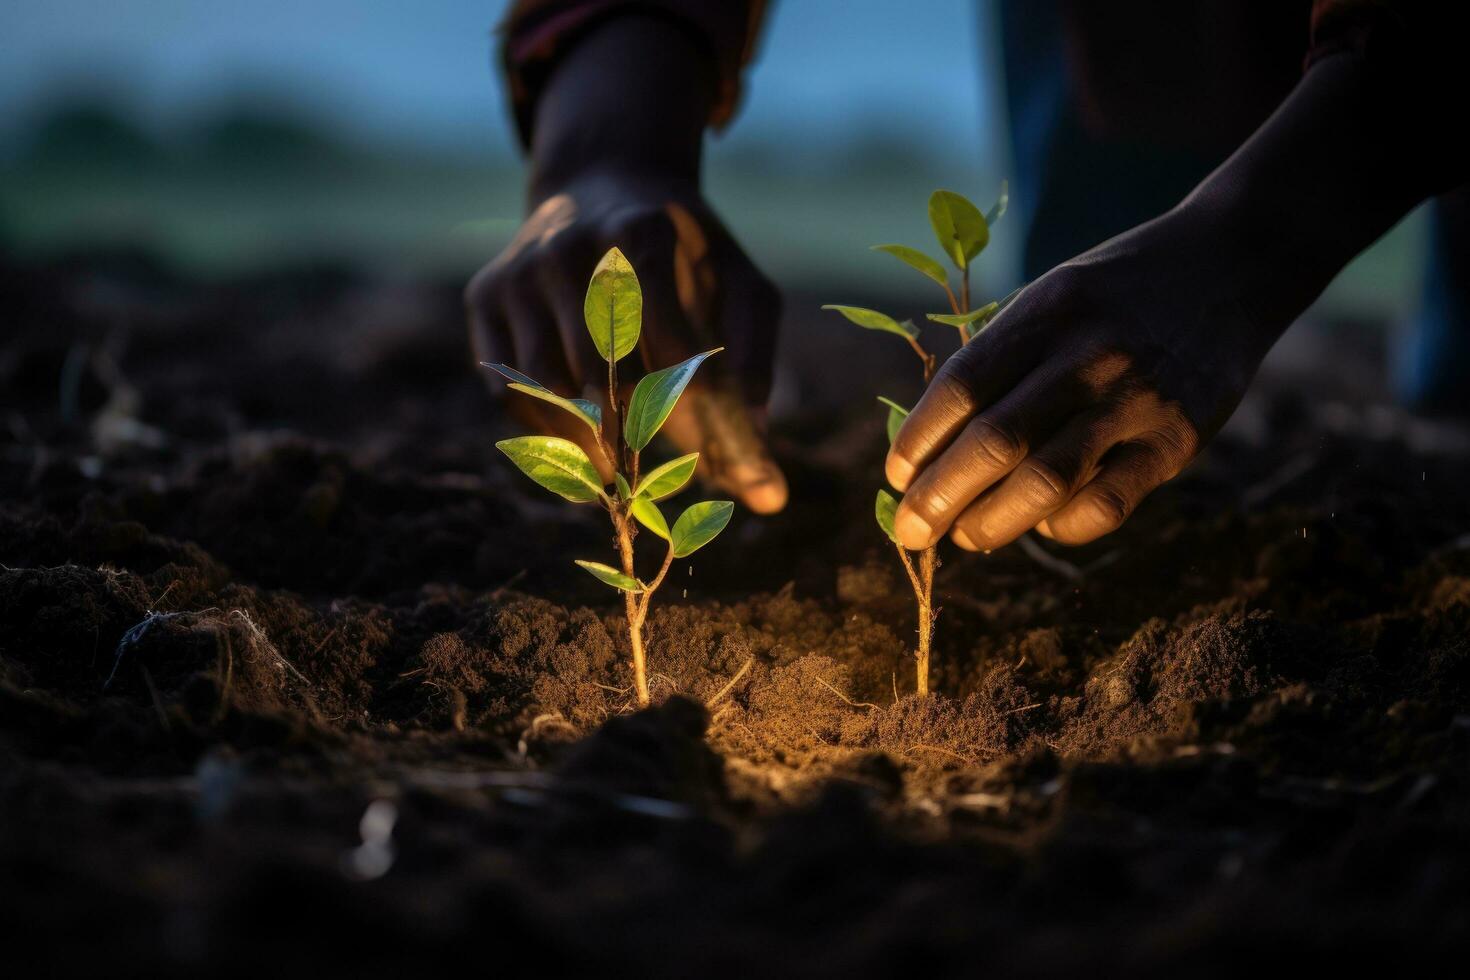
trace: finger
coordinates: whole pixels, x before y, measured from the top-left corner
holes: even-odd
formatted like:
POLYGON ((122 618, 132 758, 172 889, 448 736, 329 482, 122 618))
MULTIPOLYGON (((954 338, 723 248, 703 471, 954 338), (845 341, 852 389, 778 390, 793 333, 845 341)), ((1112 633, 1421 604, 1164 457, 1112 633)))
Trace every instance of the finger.
MULTIPOLYGON (((465 289, 464 299, 470 344, 475 363, 506 363, 514 360, 514 350, 508 326, 498 303, 493 300, 489 278, 482 272, 474 277, 465 289)), ((485 375, 491 390, 498 394, 505 390, 504 378, 488 370, 485 375)))
MULTIPOLYGON (((709 334, 723 341, 727 349, 710 362, 714 370, 704 377, 689 402, 689 414, 697 421, 713 480, 756 513, 774 513, 783 509, 789 496, 787 481, 769 451, 765 436, 765 405, 770 391, 775 343, 780 314, 780 297, 774 286, 749 264, 732 241, 715 247, 722 256, 716 324, 709 334)), ((692 319, 696 313, 686 305, 692 319)))
POLYGON ((504 290, 503 306, 510 330, 514 352, 513 366, 546 387, 564 396, 572 396, 579 393, 572 380, 555 318, 540 292, 533 286, 518 284, 504 290))
POLYGON ((607 363, 598 352, 586 325, 584 306, 586 287, 598 258, 594 248, 577 243, 558 241, 557 247, 546 254, 538 265, 538 284, 554 319, 573 387, 578 391, 602 403, 606 402, 607 363))
POLYGON ((639 341, 642 367, 649 371, 663 368, 709 348, 698 345, 693 328, 683 309, 675 280, 676 237, 673 224, 663 211, 637 216, 622 227, 622 236, 627 244, 621 245, 637 273, 642 293, 642 326, 639 341))
POLYGON ((998 485, 972 502, 955 521, 950 535, 956 544, 968 551, 989 551, 1010 543, 1064 506, 1098 471, 1099 461, 1111 447, 1127 434, 1124 421, 1110 410, 1087 412, 1071 420, 1004 478, 998 485))
POLYGON ((782 307, 780 292, 760 271, 753 267, 732 241, 716 247, 722 255, 719 291, 718 320, 714 334, 722 339, 727 348, 728 358, 721 367, 737 380, 746 403, 753 407, 764 407, 769 399, 782 307))
MULTIPOLYGON (((522 287, 507 289, 504 302, 514 348, 513 365, 549 389, 565 396, 575 396, 577 392, 570 375, 557 329, 549 308, 538 292, 522 287)), ((520 392, 508 394, 507 405, 513 416, 534 431, 570 440, 582 448, 597 468, 605 484, 613 479, 613 470, 592 430, 579 418, 559 407, 520 392)))
MULTIPOLYGON (((775 465, 727 365, 718 363, 729 351, 725 351, 702 370, 675 407, 662 431, 682 452, 700 451, 705 478, 734 496, 755 513, 773 513, 785 507, 789 491, 783 474, 775 465)), ((663 213, 639 219, 629 226, 630 259, 638 270, 643 291, 643 329, 639 344, 648 369, 658 369, 719 345, 713 325, 705 320, 708 298, 698 291, 703 243, 681 244, 677 229, 683 226, 663 213), (683 266, 685 283, 681 297, 679 266, 683 266)))
POLYGON ((1119 528, 1143 499, 1159 485, 1176 475, 1187 460, 1179 458, 1175 451, 1160 446, 1156 440, 1142 439, 1121 444, 1104 456, 1098 475, 1082 487, 1070 501, 1044 521, 1050 536, 1063 544, 1078 545, 1092 541, 1119 528))
POLYGON ((730 493, 754 513, 764 514, 779 512, 786 505, 789 495, 787 480, 770 455, 756 419, 735 388, 729 384, 691 384, 668 418, 663 431, 681 452, 701 452, 700 473, 712 484, 730 493))
POLYGON ((990 405, 1029 373, 1039 358, 1041 331, 1034 329, 1037 325, 1013 310, 1022 305, 1020 298, 987 329, 946 360, 896 435, 885 464, 887 479, 894 488, 905 492, 919 473, 958 439, 976 413, 990 405))
POLYGON ((905 548, 918 551, 934 544, 967 506, 1021 463, 1030 448, 1049 436, 1080 403, 1079 392, 1051 371, 1037 370, 994 405, 974 416, 935 460, 920 473, 904 495, 895 518, 895 532, 905 548))

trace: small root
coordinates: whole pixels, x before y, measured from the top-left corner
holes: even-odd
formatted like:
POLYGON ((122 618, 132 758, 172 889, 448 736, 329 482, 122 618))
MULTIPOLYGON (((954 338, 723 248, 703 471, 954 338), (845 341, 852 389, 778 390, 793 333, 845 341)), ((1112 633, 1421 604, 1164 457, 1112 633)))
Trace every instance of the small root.
POLYGON ((735 675, 714 695, 706 701, 706 708, 711 707, 722 699, 725 695, 729 693, 753 665, 754 657, 748 659, 735 675))
POLYGON ((868 702, 856 702, 850 699, 821 677, 815 677, 814 679, 825 687, 848 705, 854 707, 862 707, 870 709, 880 709, 881 706, 868 702))

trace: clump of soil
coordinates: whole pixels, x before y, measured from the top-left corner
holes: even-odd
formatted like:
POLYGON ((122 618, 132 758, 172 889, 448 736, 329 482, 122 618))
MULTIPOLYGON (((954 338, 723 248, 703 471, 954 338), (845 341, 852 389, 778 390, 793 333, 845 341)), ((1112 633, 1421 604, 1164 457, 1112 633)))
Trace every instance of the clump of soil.
POLYGON ((1041 564, 1014 547, 992 556, 948 556, 940 574, 934 697, 912 695, 913 612, 903 580, 871 526, 871 488, 851 474, 878 471, 883 436, 867 412, 796 417, 777 429, 777 451, 822 440, 845 453, 790 452, 793 507, 775 518, 746 517, 662 591, 647 629, 655 708, 634 712, 625 624, 614 597, 568 565, 607 546, 594 514, 546 504, 493 456, 493 413, 463 363, 455 288, 424 288, 404 324, 357 326, 383 286, 345 273, 198 287, 146 266, 98 261, 6 272, 0 295, 16 326, 0 364, 0 386, 15 397, 0 456, 0 874, 0 911, 52 973, 126 962, 134 972, 276 971, 282 963, 406 972, 432 963, 531 955, 542 973, 588 972, 610 959, 648 976, 765 972, 838 975, 905 972, 1075 973, 1105 959, 1121 971, 1165 972, 1288 946, 1300 954, 1440 956, 1463 944, 1469 919, 1470 563, 1465 442, 1404 426, 1372 442, 1268 391, 1265 442, 1224 441, 1110 539, 1041 564))

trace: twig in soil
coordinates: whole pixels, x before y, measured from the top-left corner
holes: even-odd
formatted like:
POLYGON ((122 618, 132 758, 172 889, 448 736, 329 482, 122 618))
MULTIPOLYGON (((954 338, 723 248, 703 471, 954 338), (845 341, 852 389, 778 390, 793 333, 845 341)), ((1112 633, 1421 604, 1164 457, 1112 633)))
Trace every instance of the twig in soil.
POLYGON ((334 626, 312 650, 312 656, 318 654, 325 646, 337 633, 339 628, 334 626))
POLYGON ((882 706, 868 702, 854 702, 821 677, 815 677, 814 679, 821 684, 847 704, 854 707, 863 707, 871 709, 880 709, 882 706))
POLYGON ((921 743, 917 743, 908 747, 905 752, 916 750, 924 750, 947 755, 957 759, 970 765, 974 765, 978 762, 971 758, 956 752, 936 746, 921 743))
POLYGON ((734 687, 750 668, 753 664, 754 657, 748 659, 735 675, 714 695, 706 701, 706 708, 711 707, 719 701, 734 688, 734 687))
POLYGON ((891 673, 891 678, 894 701, 894 704, 897 704, 899 700, 899 695, 896 683, 896 670, 891 673))
POLYGON ((172 581, 156 599, 152 601, 151 605, 157 608, 162 602, 176 586, 180 584, 180 580, 176 579, 172 581))
POLYGON ((624 695, 629 693, 633 690, 631 686, 619 688, 597 682, 592 682, 594 686, 606 691, 619 695, 624 695))
POLYGON ((1002 712, 1003 717, 1013 714, 1031 710, 1041 707, 1042 703, 1039 702, 1015 708, 1002 712))
POLYGON ((1071 582, 1080 581, 1083 577, 1083 571, 1075 565, 1048 552, 1029 534, 1024 534, 1016 540, 1022 551, 1037 564, 1071 582))

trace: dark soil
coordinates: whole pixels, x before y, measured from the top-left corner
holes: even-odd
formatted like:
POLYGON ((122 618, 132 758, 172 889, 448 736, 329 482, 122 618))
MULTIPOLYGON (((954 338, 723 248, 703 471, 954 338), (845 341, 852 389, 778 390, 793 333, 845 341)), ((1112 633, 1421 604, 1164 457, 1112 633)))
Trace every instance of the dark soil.
MULTIPOLYGON (((492 451, 501 423, 468 363, 455 288, 394 285, 327 268, 211 285, 182 282, 142 260, 117 256, 6 270, 0 283, 0 564, 0 919, 9 929, 6 958, 60 973, 149 975, 341 973, 412 975, 451 965, 498 975, 833 975, 1237 974, 1249 962, 1427 962, 1470 942, 1470 459, 1463 434, 1350 400, 1315 400, 1267 381, 1240 426, 1111 538, 1077 551, 945 557, 934 698, 912 697, 912 603, 870 516, 883 439, 876 411, 787 413, 776 434, 795 492, 787 514, 737 522, 659 594, 649 630, 656 708, 632 712, 623 625, 614 596, 569 563, 609 549, 597 513, 545 498, 492 451)), ((808 385, 817 406, 833 356, 811 357, 797 340, 786 384, 808 385)))

